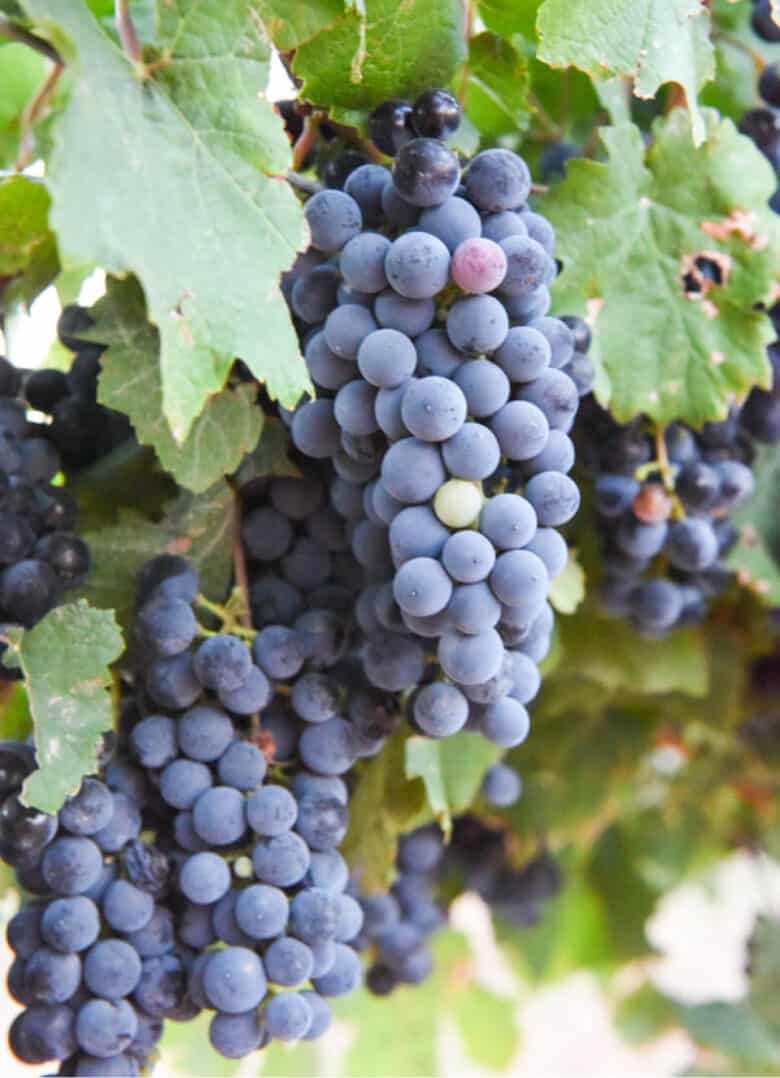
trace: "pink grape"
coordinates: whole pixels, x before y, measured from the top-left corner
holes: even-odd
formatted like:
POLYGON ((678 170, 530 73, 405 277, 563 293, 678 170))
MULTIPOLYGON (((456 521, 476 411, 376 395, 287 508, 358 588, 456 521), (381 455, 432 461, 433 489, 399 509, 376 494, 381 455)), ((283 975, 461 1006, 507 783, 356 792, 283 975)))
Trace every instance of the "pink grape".
POLYGON ((490 239, 482 238, 469 238, 460 243, 452 255, 451 266, 452 277, 458 286, 468 293, 484 293, 492 291, 500 285, 504 278, 507 268, 506 256, 501 247, 490 239))

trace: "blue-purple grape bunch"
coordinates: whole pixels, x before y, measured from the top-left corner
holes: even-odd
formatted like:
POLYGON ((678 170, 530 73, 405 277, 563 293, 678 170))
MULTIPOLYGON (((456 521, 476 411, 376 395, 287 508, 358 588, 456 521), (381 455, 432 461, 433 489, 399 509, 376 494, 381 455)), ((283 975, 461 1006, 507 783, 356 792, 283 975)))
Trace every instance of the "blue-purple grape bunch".
POLYGON ((348 869, 337 848, 346 834, 348 790, 343 778, 365 744, 344 719, 333 720, 316 707, 325 697, 306 677, 321 670, 323 633, 275 625, 242 635, 205 629, 195 615, 198 575, 185 560, 167 554, 146 564, 139 579, 139 602, 135 617, 139 664, 134 687, 125 695, 119 739, 107 747, 99 776, 87 778, 56 817, 22 807, 19 786, 35 762, 29 745, 5 744, 0 752, 0 778, 5 798, 0 809, 0 851, 17 870, 20 887, 32 896, 12 921, 8 936, 16 957, 8 982, 12 996, 26 1008, 14 1021, 10 1037, 14 1053, 28 1064, 60 1060, 62 1074, 138 1074, 148 1064, 166 1019, 183 1022, 211 1010, 210 1037, 217 1052, 237 1059, 275 1040, 286 1042, 319 1037, 331 1022, 327 998, 352 993, 361 982, 361 963, 351 942, 362 929, 362 908, 347 891, 348 869), (296 766, 270 770, 266 757, 275 758, 275 731, 251 720, 280 689, 289 707, 297 686, 305 686, 309 720, 292 717, 294 735, 285 750, 296 766))
POLYGON ((575 461, 570 433, 581 394, 591 388, 593 373, 586 358, 577 357, 575 328, 549 315, 549 285, 557 274, 552 227, 527 205, 531 179, 523 159, 504 149, 477 154, 461 177, 460 161, 442 140, 455 123, 452 106, 442 110, 451 118, 422 136, 413 110, 392 102, 371 119, 368 130, 382 150, 396 152, 391 169, 368 163, 350 173, 342 190, 328 188, 313 195, 304 206, 313 244, 284 283, 318 397, 283 415, 301 457, 320 462, 330 505, 346 522, 346 536, 365 579, 355 607, 365 677, 374 688, 390 694, 413 694, 406 711, 419 731, 435 738, 475 729, 505 748, 521 743, 529 731, 528 705, 539 689, 538 665, 548 648, 554 616, 547 600, 551 580, 567 563, 566 543, 558 531, 579 508, 579 492, 569 473, 575 461))
POLYGON ((90 561, 88 547, 76 534, 78 512, 75 500, 57 480, 63 469, 63 460, 51 437, 51 425, 32 418, 31 409, 40 409, 37 389, 42 378, 50 376, 65 377, 56 371, 23 372, 0 356, 0 621, 30 628, 55 606, 64 592, 81 584, 88 572, 90 561))

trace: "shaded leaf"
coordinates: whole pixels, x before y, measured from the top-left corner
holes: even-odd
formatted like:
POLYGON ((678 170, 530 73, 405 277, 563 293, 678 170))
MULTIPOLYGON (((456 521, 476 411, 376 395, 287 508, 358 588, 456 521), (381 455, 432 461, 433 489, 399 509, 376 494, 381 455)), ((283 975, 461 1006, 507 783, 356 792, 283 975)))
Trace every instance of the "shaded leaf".
POLYGON ((740 531, 740 539, 728 556, 727 563, 736 574, 739 583, 753 592, 768 606, 775 607, 780 604, 780 487, 780 446, 761 446, 752 467, 756 483, 756 491, 750 501, 736 511, 731 518, 740 531))
POLYGON ((478 793, 484 774, 500 755, 500 750, 480 735, 463 732, 440 740, 414 736, 405 742, 405 771, 407 778, 423 780, 429 807, 447 835, 451 831, 453 818, 468 809, 478 793))
POLYGON ((155 327, 147 321, 142 291, 134 279, 108 278, 106 295, 90 310, 95 324, 83 337, 109 346, 101 358, 99 397, 101 403, 127 415, 140 442, 154 447, 162 465, 180 485, 198 493, 205 491, 218 480, 237 469, 245 454, 255 448, 265 417, 256 402, 256 388, 250 383, 225 389, 210 398, 203 412, 195 421, 185 441, 178 445, 162 412, 162 388, 159 363, 159 336, 155 327))
POLYGON ((576 66, 596 80, 622 75, 632 77, 636 96, 651 99, 662 84, 674 81, 684 90, 691 115, 692 135, 697 146, 705 139, 705 124, 697 102, 697 91, 712 75, 714 68, 712 46, 709 39, 710 21, 706 6, 697 0, 545 0, 538 13, 537 25, 540 38, 539 57, 554 67, 576 66))
POLYGON ((90 547, 93 565, 85 592, 90 601, 114 608, 121 625, 128 626, 134 603, 137 572, 147 560, 164 552, 186 556, 199 571, 202 591, 217 602, 224 599, 228 591, 231 573, 232 528, 234 495, 227 483, 221 481, 199 496, 182 492, 167 508, 161 520, 152 520, 133 509, 121 509, 116 524, 85 533, 84 538, 90 547))
POLYGON ((693 1039, 709 1048, 723 1053, 728 1057, 762 1066, 777 1064, 780 1054, 778 1043, 758 1016, 744 1003, 713 1002, 696 1006, 679 1007, 678 1012, 680 1022, 693 1039))
POLYGON ((470 38, 467 65, 468 76, 464 105, 468 117, 485 140, 491 141, 503 134, 521 132, 527 127, 530 119, 528 63, 512 44, 493 33, 482 33, 470 38))
POLYGON ((260 5, 267 29, 278 49, 296 48, 292 72, 304 81, 300 94, 307 100, 339 110, 368 109, 392 96, 411 98, 427 87, 446 85, 465 54, 463 5, 456 0, 406 0, 401 6, 394 0, 362 0, 358 3, 332 3, 320 0, 311 5, 308 0, 262 0, 260 5))
POLYGON ((48 224, 50 201, 48 193, 41 182, 26 176, 16 175, 0 179, 0 278, 10 278, 10 282, 0 282, 0 301, 10 305, 17 299, 29 303, 56 275, 58 268, 56 243, 48 224))
POLYGON ((405 736, 399 733, 389 739, 380 753, 365 764, 360 772, 350 800, 350 827, 341 850, 365 891, 381 890, 389 886, 395 876, 395 858, 399 836, 423 820, 426 798, 424 784, 416 779, 409 781, 405 776, 405 736))
POLYGON ((23 801, 45 812, 56 813, 69 795, 77 791, 83 777, 96 771, 100 735, 113 726, 110 665, 122 654, 123 640, 112 611, 94 609, 82 600, 55 608, 32 630, 8 629, 9 654, 22 670, 34 725, 35 747, 38 769, 24 781, 23 801))

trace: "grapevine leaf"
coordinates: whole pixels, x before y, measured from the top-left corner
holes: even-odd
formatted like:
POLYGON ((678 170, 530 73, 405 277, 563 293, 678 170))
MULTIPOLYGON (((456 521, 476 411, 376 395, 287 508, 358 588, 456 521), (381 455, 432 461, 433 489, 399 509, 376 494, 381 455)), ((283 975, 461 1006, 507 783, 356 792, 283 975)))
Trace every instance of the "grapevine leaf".
POLYGON ((606 909, 620 911, 619 915, 610 919, 609 926, 615 953, 625 960, 647 954, 651 949, 645 933, 645 922, 653 911, 658 895, 643 879, 634 861, 634 852, 627 835, 619 826, 613 826, 601 835, 592 852, 588 873, 588 879, 596 894, 600 896, 606 909))
POLYGON ((780 921, 773 917, 761 916, 756 922, 750 942, 750 992, 749 999, 752 1010, 771 1030, 775 1038, 780 1038, 780 1009, 778 1005, 778 989, 780 989, 780 921))
POLYGON ((31 732, 32 724, 29 701, 22 683, 18 681, 5 683, 0 690, 0 734, 4 740, 23 740, 31 732))
POLYGON ((674 1024, 676 1017, 673 1003, 649 984, 645 984, 619 1001, 615 1014, 615 1023, 622 1037, 633 1044, 642 1044, 658 1036, 674 1024))
POLYGON ((109 278, 106 295, 90 310, 95 324, 83 337, 109 346, 101 358, 99 400, 107 406, 128 415, 140 443, 154 447, 162 465, 183 486, 200 494, 222 477, 236 470, 245 454, 256 446, 263 424, 263 412, 256 404, 256 389, 251 383, 225 389, 210 398, 203 412, 195 421, 185 441, 177 444, 162 413, 162 389, 159 364, 159 336, 155 327, 147 321, 142 291, 134 279, 109 278))
POLYGON ((518 1048, 519 1036, 516 1020, 516 1000, 511 996, 500 996, 478 983, 471 983, 466 990, 455 994, 452 1009, 454 1018, 465 1048, 470 1058, 486 1071, 501 1072, 507 1069, 515 1056, 518 1048))
POLYGON ((295 50, 321 32, 331 27, 343 17, 348 6, 343 0, 259 0, 258 6, 266 29, 276 48, 282 51, 295 50))
MULTIPOLYGON (((83 4, 69 0, 57 6, 56 27, 73 42, 75 86, 60 122, 46 180, 53 199, 52 218, 66 263, 101 265, 118 275, 131 270, 142 283, 150 316, 160 331, 163 410, 176 440, 183 441, 209 397, 222 388, 234 358, 240 356, 274 396, 291 407, 310 386, 278 280, 306 239, 300 203, 281 176, 290 165, 290 149, 279 118, 261 94, 267 78, 269 51, 253 6, 244 0, 211 0, 194 6, 182 0, 158 4, 161 53, 150 77, 144 80, 83 4)), ((29 15, 49 19, 52 6, 40 0, 24 0, 29 15)))
POLYGON ((540 39, 539 58, 554 67, 576 66, 596 81, 616 75, 630 76, 634 81, 634 92, 638 97, 652 98, 661 85, 670 82, 678 83, 685 93, 691 117, 691 132, 697 146, 705 139, 705 123, 697 102, 697 91, 712 75, 714 70, 713 51, 709 37, 710 19, 706 6, 697 0, 545 0, 538 13, 537 26, 540 39))
POLYGON ((719 1051, 731 1058, 762 1067, 769 1067, 777 1064, 780 1059, 780 1047, 768 1028, 746 1003, 713 1002, 695 1006, 682 1006, 678 1008, 678 1017, 683 1027, 693 1039, 710 1049, 719 1051))
POLYGON ((342 851, 364 889, 368 892, 385 889, 393 881, 398 837, 409 829, 424 810, 426 801, 424 784, 415 780, 407 781, 405 777, 405 738, 401 733, 390 738, 381 752, 366 764, 360 774, 350 802, 350 826, 342 851))
POLYGON ((123 642, 113 611, 94 609, 84 599, 55 608, 37 626, 26 632, 15 627, 7 631, 10 655, 22 670, 33 720, 38 768, 26 781, 23 790, 23 802, 49 813, 56 813, 69 795, 77 792, 83 776, 95 772, 100 736, 113 725, 113 708, 110 694, 111 678, 109 667, 122 654, 123 642))
POLYGON ((551 604, 560 614, 573 614, 585 598, 586 582, 585 572, 577 557, 575 550, 570 550, 567 563, 563 570, 552 582, 550 587, 549 598, 551 604))
POLYGON ((729 555, 728 564, 736 574, 738 582, 752 591, 768 606, 775 607, 780 603, 780 456, 780 446, 763 446, 752 466, 756 481, 756 492, 751 500, 733 514, 732 521, 740 529, 740 539, 729 555))
POLYGON ((279 49, 296 48, 292 72, 303 81, 301 95, 309 101, 341 110, 370 108, 392 96, 412 97, 427 87, 447 84, 465 53, 463 5, 455 0, 407 0, 400 5, 394 0, 370 0, 339 4, 318 0, 314 5, 305 0, 261 0, 260 5, 267 31, 279 49))
POLYGON ((470 121, 475 125, 483 139, 490 141, 502 135, 523 131, 528 125, 530 117, 528 63, 511 44, 495 34, 486 32, 470 38, 467 65, 468 76, 464 106, 470 121))
POLYGON ((290 459, 291 441, 288 431, 282 422, 275 418, 266 418, 260 440, 255 450, 246 457, 235 478, 236 483, 241 489, 256 480, 273 476, 301 478, 302 474, 300 468, 290 459))
POLYGON ((498 748, 479 735, 463 732, 454 736, 439 740, 411 736, 405 743, 405 772, 408 779, 422 779, 431 811, 446 833, 451 833, 453 817, 467 810, 478 793, 484 773, 496 760, 500 754, 498 748))
POLYGON ((29 302, 55 277, 58 267, 56 245, 48 224, 49 196, 44 186, 38 181, 21 175, 0 179, 0 293, 4 303, 11 304, 16 298, 29 302))
POLYGON ((225 481, 219 481, 206 492, 196 495, 183 492, 171 502, 160 520, 151 520, 133 509, 120 510, 117 523, 85 534, 92 556, 92 567, 86 592, 90 600, 113 608, 122 626, 129 626, 134 602, 137 572, 148 559, 163 553, 179 554, 188 558, 199 571, 202 591, 212 599, 221 600, 227 595, 231 572, 232 527, 234 495, 225 481))
POLYGON ((0 166, 5 167, 12 165, 18 152, 21 129, 20 124, 21 114, 44 78, 45 64, 44 58, 22 44, 10 42, 0 46, 0 166))
POLYGON ((681 418, 695 426, 725 416, 731 400, 757 384, 767 386, 770 374, 764 348, 772 334, 767 318, 754 307, 768 296, 778 248, 778 223, 766 204, 775 184, 773 170, 748 139, 738 134, 732 123, 707 111, 707 142, 697 150, 690 148, 688 114, 679 108, 654 125, 654 137, 645 161, 641 133, 631 124, 601 130, 608 161, 571 160, 565 178, 544 201, 544 208, 558 231, 564 269, 555 287, 558 309, 584 311, 588 303, 596 318, 601 400, 621 422, 643 413, 663 423, 681 418), (689 268, 697 256, 716 259, 724 280, 700 291, 690 283, 689 268))
POLYGON ((506 38, 510 38, 516 34, 522 34, 531 40, 535 35, 535 23, 537 11, 540 5, 540 0, 527 0, 523 3, 517 3, 517 0, 479 0, 478 6, 480 15, 486 27, 490 30, 506 38))

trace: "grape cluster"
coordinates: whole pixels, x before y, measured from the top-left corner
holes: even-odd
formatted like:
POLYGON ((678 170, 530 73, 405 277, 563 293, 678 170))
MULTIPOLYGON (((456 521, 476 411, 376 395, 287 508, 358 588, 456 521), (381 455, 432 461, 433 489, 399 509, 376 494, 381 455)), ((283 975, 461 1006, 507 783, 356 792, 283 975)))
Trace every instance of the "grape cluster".
POLYGON ((547 316, 555 269, 553 229, 527 206, 531 178, 522 159, 507 150, 488 150, 474 158, 461 178, 458 158, 439 139, 449 128, 431 123, 421 138, 421 110, 392 103, 373 116, 370 129, 381 144, 380 123, 390 123, 397 143, 392 172, 373 163, 352 171, 342 190, 323 189, 305 203, 312 242, 286 286, 318 398, 283 416, 308 467, 317 460, 331 506, 346 522, 346 535, 365 582, 356 603, 364 675, 373 688, 393 694, 416 690, 409 712, 418 730, 436 738, 475 728, 504 748, 521 743, 528 731, 527 705, 539 689, 537 664, 547 652, 554 617, 547 600, 550 581, 566 564, 567 546, 557 529, 570 520, 579 506, 579 492, 568 474, 575 460, 570 432, 581 394, 591 387, 593 373, 586 358, 575 361, 578 326, 547 316))
POLYGON ((216 1051, 236 1059, 270 1042, 318 1038, 331 1021, 327 998, 352 992, 361 981, 360 961, 351 943, 362 929, 362 908, 347 890, 348 871, 337 848, 346 833, 348 792, 342 778, 363 745, 345 720, 311 715, 287 750, 298 762, 287 783, 272 780, 264 750, 274 756, 274 727, 257 732, 250 717, 301 672, 286 702, 296 693, 314 708, 323 695, 307 676, 316 675, 322 633, 271 625, 242 636, 200 628, 193 609, 198 593, 197 573, 181 558, 165 555, 147 564, 141 573, 135 625, 140 657, 135 690, 125 698, 119 742, 107 755, 100 777, 90 777, 55 817, 22 808, 17 787, 34 764, 27 745, 4 745, 0 765, 6 799, 0 809, 1 854, 17 868, 20 885, 35 896, 11 924, 10 939, 18 958, 11 976, 11 994, 28 1008, 15 1020, 10 1043, 26 1063, 63 1060, 62 1074, 136 1074, 143 1068, 161 1033, 162 1019, 187 1020, 206 1009, 214 1012, 209 1032, 216 1051))
POLYGON ((60 343, 74 354, 68 373, 52 369, 37 370, 28 373, 24 380, 24 393, 29 406, 51 417, 44 434, 56 448, 65 470, 71 472, 85 468, 127 441, 133 435, 127 417, 103 406, 97 400, 100 358, 105 346, 82 338, 93 327, 93 321, 87 309, 74 304, 64 308, 58 321, 57 332, 60 343))
POLYGON ((433 891, 443 853, 442 838, 436 829, 425 827, 403 836, 399 844, 397 859, 397 879, 389 892, 362 896, 358 899, 363 912, 363 928, 354 945, 358 950, 370 953, 371 962, 366 975, 366 986, 375 995, 387 995, 400 985, 418 985, 429 977, 433 969, 433 959, 428 943, 432 935, 445 924, 444 914, 434 899, 433 891))
POLYGON ((725 421, 705 424, 698 432, 681 423, 672 424, 655 437, 642 418, 622 427, 592 401, 588 401, 582 415, 580 455, 594 476, 593 500, 602 541, 603 575, 599 595, 608 613, 629 617, 638 630, 650 636, 662 636, 675 627, 700 621, 706 614, 709 602, 727 587, 731 576, 723 561, 739 537, 728 515, 751 495, 755 484, 750 466, 754 452, 748 409, 733 408, 725 421))
MULTIPOLYGON (((50 440, 50 426, 29 419, 28 406, 37 408, 32 373, 24 382, 21 372, 0 356, 0 620, 31 627, 56 604, 63 591, 80 585, 89 567, 89 552, 84 542, 74 534, 77 518, 76 502, 65 489, 54 482, 63 467, 60 455, 50 440)), ((60 374, 51 370, 40 374, 60 374)))
MULTIPOLYGON (((604 574, 600 589, 601 600, 608 613, 629 617, 638 630, 650 636, 662 636, 677 626, 698 622, 706 615, 710 602, 724 591, 732 578, 723 561, 739 538, 729 514, 748 499, 754 490, 752 467, 757 443, 780 442, 780 341, 775 340, 767 350, 773 380, 769 390, 754 388, 744 402, 733 404, 725 421, 705 423, 699 431, 679 422, 656 432, 642 417, 623 427, 589 397, 581 412, 578 433, 580 456, 594 478, 594 502, 602 544, 604 574)), ((748 112, 739 126, 768 158, 777 172, 780 167, 780 130, 775 109, 780 106, 780 80, 775 66, 768 66, 761 74, 758 89, 768 106, 748 112)), ((695 259, 683 281, 687 294, 695 299, 723 283, 721 267, 714 258, 702 253, 695 259)), ((768 3, 757 3, 753 10, 753 28, 768 41, 780 39, 780 29, 771 21, 768 3)), ((780 302, 768 311, 775 332, 780 334, 780 302)))

